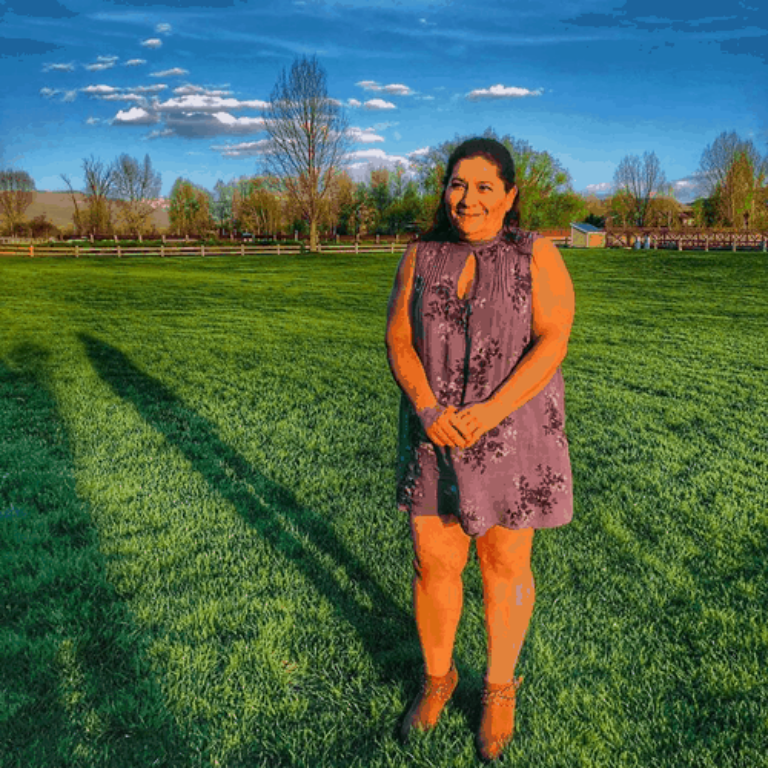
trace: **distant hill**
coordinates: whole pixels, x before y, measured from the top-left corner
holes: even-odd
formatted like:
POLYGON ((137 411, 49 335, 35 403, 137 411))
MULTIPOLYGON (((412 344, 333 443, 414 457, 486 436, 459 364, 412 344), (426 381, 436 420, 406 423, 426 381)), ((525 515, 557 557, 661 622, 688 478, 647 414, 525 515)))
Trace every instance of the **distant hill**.
MULTIPOLYGON (((34 192, 34 200, 24 214, 29 221, 42 214, 55 225, 60 228, 73 225, 74 206, 70 192, 48 192, 34 192)), ((149 219, 161 234, 169 227, 168 211, 157 208, 149 219)), ((75 193, 78 205, 85 203, 85 196, 79 193, 75 193)))

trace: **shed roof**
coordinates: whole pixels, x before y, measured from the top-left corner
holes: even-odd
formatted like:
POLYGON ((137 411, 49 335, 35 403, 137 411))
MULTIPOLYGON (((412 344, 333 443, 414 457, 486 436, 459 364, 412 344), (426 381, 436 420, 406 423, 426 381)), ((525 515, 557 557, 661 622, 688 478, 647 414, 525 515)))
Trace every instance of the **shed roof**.
POLYGON ((593 225, 586 223, 571 223, 571 226, 579 231, 586 233, 597 232, 602 232, 605 231, 598 228, 593 225))

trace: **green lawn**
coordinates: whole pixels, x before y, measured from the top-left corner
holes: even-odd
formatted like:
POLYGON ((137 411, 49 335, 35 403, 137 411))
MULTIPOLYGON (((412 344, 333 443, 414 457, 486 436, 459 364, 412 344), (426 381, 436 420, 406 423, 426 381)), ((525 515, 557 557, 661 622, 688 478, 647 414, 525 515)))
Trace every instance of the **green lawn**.
MULTIPOLYGON (((465 573, 465 610, 456 640, 460 687, 437 730, 401 747, 395 731, 419 684, 421 657, 411 603, 412 549, 407 519, 395 506, 394 467, 399 391, 390 374, 384 343, 386 305, 400 255, 134 259, 0 259, 0 766, 14 767, 287 766, 472 766, 485 652, 482 589, 475 552, 465 573)), ((532 553, 538 600, 517 671, 526 677, 519 697, 516 738, 499 764, 525 767, 749 768, 768 765, 768 385, 768 259, 761 253, 696 253, 563 250, 576 289, 576 318, 563 370, 576 509, 570 526, 537 532, 532 553)))

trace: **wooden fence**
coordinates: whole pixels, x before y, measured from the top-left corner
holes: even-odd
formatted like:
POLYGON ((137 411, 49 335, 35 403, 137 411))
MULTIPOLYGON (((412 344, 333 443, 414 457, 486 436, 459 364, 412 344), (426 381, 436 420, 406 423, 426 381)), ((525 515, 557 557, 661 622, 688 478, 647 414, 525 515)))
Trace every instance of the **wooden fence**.
MULTIPOLYGON (((275 255, 279 256, 296 255, 302 253, 302 244, 293 244, 287 245, 278 242, 269 246, 255 246, 242 244, 233 246, 205 245, 187 246, 101 247, 85 247, 78 245, 66 247, 58 247, 34 245, 0 245, 0 255, 10 255, 36 257, 80 257, 103 256, 120 258, 134 256, 174 257, 179 256, 216 256, 275 255)), ((382 244, 318 245, 318 253, 379 253, 387 250, 394 255, 396 251, 396 244, 392 242, 387 245, 382 244)), ((402 253, 405 249, 407 242, 397 244, 397 252, 402 253)), ((305 246, 304 252, 309 253, 305 246)))
MULTIPOLYGON (((171 257, 180 256, 216 256, 225 255, 234 256, 257 255, 295 255, 303 252, 308 253, 307 245, 295 241, 275 242, 270 245, 247 245, 243 243, 236 245, 154 245, 123 247, 119 245, 107 247, 97 247, 85 246, 78 244, 65 246, 51 246, 49 241, 38 244, 27 243, 0 243, 0 256, 7 255, 38 257, 80 257, 101 256, 121 258, 135 256, 171 257)), ((318 244, 318 253, 346 253, 351 254, 378 253, 388 250, 391 254, 404 252, 409 242, 405 240, 401 242, 375 243, 371 242, 335 244, 318 244)), ((560 244, 569 242, 569 237, 549 237, 554 242, 560 244)))
POLYGON ((652 249, 675 249, 679 251, 693 249, 708 251, 712 249, 730 249, 735 252, 738 248, 767 250, 768 232, 744 231, 725 231, 698 229, 672 230, 665 228, 638 228, 625 230, 610 229, 606 230, 606 248, 632 248, 636 242, 644 244, 647 239, 652 249))

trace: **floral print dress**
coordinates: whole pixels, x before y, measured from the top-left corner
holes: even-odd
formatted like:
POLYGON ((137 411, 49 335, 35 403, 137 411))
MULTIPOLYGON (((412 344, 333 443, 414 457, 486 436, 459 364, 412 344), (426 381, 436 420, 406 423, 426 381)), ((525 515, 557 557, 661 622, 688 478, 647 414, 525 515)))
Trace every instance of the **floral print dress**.
MULTIPOLYGON (((399 510, 414 514, 456 514, 465 533, 475 538, 496 525, 511 529, 558 527, 572 520, 572 478, 565 424, 564 381, 559 367, 544 388, 468 449, 435 446, 428 438, 411 402, 403 391, 400 402, 396 497, 399 510)), ((436 242, 418 242, 414 283, 410 308, 414 345, 438 403, 462 408, 487 399, 500 387, 533 344, 531 280, 530 267, 533 243, 541 235, 516 229, 514 244, 499 236, 483 244, 436 242), (471 289, 463 300, 458 299, 458 280, 472 251, 477 261, 471 289)))

